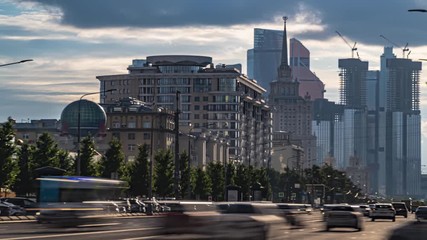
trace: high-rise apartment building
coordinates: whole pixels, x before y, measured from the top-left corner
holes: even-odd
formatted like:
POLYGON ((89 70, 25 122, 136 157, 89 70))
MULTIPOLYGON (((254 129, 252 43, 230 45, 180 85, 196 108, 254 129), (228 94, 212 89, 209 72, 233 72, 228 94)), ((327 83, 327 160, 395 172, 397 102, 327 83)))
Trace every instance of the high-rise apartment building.
POLYGON ((283 47, 282 48, 281 63, 278 69, 278 72, 276 80, 270 83, 271 91, 269 95, 269 104, 273 109, 273 127, 274 131, 285 131, 289 133, 291 139, 300 141, 304 151, 303 166, 308 166, 317 161, 316 156, 316 142, 311 130, 312 110, 312 103, 309 98, 304 98, 299 95, 299 83, 292 78, 292 70, 288 63, 287 33, 286 32, 286 18, 284 18, 283 47))
MULTIPOLYGON (((112 88, 118 89, 114 92, 108 93, 101 99, 101 104, 113 104, 116 100, 130 97, 174 111, 179 110, 179 128, 182 133, 200 136, 208 134, 223 139, 229 143, 229 158, 256 166, 266 166, 270 158, 272 136, 272 122, 270 109, 263 97, 266 90, 255 81, 248 78, 235 68, 224 65, 213 66, 212 57, 180 55, 166 55, 162 56, 149 56, 143 60, 134 60, 133 64, 129 66, 127 74, 109 75, 96 77, 100 82, 101 91, 112 88)), ((211 159, 211 161, 219 161, 219 159, 211 159)))

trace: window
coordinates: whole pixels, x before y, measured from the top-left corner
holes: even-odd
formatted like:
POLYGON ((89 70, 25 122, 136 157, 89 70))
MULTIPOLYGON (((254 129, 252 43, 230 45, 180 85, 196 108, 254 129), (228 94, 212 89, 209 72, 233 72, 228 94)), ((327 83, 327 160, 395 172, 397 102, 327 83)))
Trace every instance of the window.
POLYGON ((151 134, 149 133, 144 133, 143 135, 143 139, 146 140, 152 139, 151 138, 151 134))
POLYGON ((194 101, 196 102, 200 102, 200 97, 196 96, 198 97, 194 97, 194 101))
POLYGON ((136 150, 136 144, 128 144, 128 149, 129 151, 133 151, 136 150))
POLYGON ((136 122, 134 121, 129 121, 128 124, 128 128, 136 128, 136 122))
POLYGON ((194 108, 194 110, 200 110, 200 105, 195 105, 194 108))
POLYGON ((194 114, 194 119, 200 119, 200 118, 199 114, 194 114))
POLYGON ((120 122, 114 121, 112 124, 112 128, 120 128, 120 122))
POLYGON ((203 99, 204 102, 208 102, 209 100, 208 96, 204 96, 203 99))
POLYGON ((24 133, 22 136, 23 139, 29 139, 29 134, 28 133, 24 133))
POLYGON ((144 121, 143 124, 143 128, 151 128, 151 121, 144 121))
POLYGON ((135 133, 128 133, 128 139, 131 140, 135 140, 135 133))

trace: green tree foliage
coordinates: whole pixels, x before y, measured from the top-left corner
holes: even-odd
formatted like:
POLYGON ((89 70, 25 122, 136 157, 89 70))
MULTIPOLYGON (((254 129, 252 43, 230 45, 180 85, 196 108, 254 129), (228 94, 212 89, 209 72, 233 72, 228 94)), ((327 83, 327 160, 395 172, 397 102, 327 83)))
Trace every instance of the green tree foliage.
POLYGON ((13 128, 13 120, 9 117, 8 121, 0 126, 0 187, 4 187, 7 188, 13 185, 15 178, 17 174, 16 169, 16 163, 13 158, 16 150, 15 148, 14 141, 13 142, 15 136, 13 128))
POLYGON ((129 192, 131 196, 148 196, 149 194, 150 174, 148 158, 149 158, 149 146, 145 144, 138 147, 138 155, 134 162, 130 163, 129 171, 130 179, 130 185, 129 192))
POLYGON ((159 150, 155 156, 155 190, 157 195, 164 198, 164 197, 173 196, 174 194, 174 166, 173 162, 174 158, 171 150, 159 150))
POLYGON ((126 173, 125 156, 122 150, 122 146, 119 140, 115 138, 113 138, 109 143, 109 147, 105 154, 102 158, 101 163, 101 176, 105 178, 113 178, 117 177, 118 179, 122 179, 126 178, 125 173, 126 173))
POLYGON ((32 154, 34 150, 33 146, 32 146, 27 143, 23 143, 18 152, 18 168, 19 170, 17 175, 15 184, 13 185, 12 190, 19 196, 26 196, 30 194, 35 192, 33 178, 30 169, 29 165, 32 160, 32 154))
POLYGON ((238 164, 236 169, 235 184, 240 187, 244 202, 249 200, 250 193, 251 181, 252 180, 250 171, 248 167, 243 164, 238 164))
POLYGON ((181 199, 185 199, 187 197, 191 197, 191 171, 189 167, 189 155, 185 152, 183 152, 180 156, 180 170, 181 174, 180 185, 180 193, 181 199))
POLYGON ((66 171, 65 174, 66 175, 74 175, 75 173, 75 161, 70 155, 68 151, 62 149, 58 151, 59 168, 60 168, 66 171))
POLYGON ((43 133, 38 139, 36 142, 36 148, 33 155, 33 159, 31 169, 34 170, 41 167, 48 167, 46 166, 55 167, 59 167, 59 161, 58 154, 59 150, 57 145, 49 133, 43 133))
POLYGON ((210 179, 211 185, 212 199, 215 201, 219 201, 224 200, 224 185, 225 181, 224 174, 224 168, 222 164, 220 163, 216 163, 212 162, 210 163, 209 163, 206 170, 208 175, 210 179))
POLYGON ((96 165, 95 167, 94 156, 97 154, 95 148, 95 143, 92 137, 90 136, 86 136, 81 142, 80 157, 81 175, 84 176, 97 176, 96 165))
POLYGON ((211 185, 212 187, 211 182, 209 177, 205 171, 204 172, 202 168, 198 168, 196 171, 195 181, 194 192, 196 195, 196 199, 199 200, 207 200, 208 196, 211 195, 212 190, 211 185))

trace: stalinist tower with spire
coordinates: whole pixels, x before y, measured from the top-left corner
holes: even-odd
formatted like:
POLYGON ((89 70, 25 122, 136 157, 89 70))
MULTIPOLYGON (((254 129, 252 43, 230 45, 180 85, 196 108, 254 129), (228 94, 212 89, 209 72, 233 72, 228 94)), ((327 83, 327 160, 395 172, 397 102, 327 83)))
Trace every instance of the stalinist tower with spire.
POLYGON ((268 98, 269 104, 273 110, 273 132, 286 132, 289 134, 291 142, 301 146, 304 150, 304 155, 301 160, 305 161, 301 163, 300 167, 308 167, 316 162, 316 140, 312 133, 312 103, 309 97, 303 98, 299 96, 299 83, 293 80, 291 68, 288 63, 288 51, 286 23, 287 17, 283 17, 284 23, 283 45, 282 49, 281 64, 278 69, 277 79, 269 84, 271 90, 268 98))

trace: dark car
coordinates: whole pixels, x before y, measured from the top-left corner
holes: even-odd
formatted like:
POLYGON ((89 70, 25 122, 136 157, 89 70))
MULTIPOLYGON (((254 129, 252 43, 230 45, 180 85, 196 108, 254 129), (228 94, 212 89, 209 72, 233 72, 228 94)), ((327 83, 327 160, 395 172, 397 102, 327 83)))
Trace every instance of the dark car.
POLYGON ((420 208, 419 206, 415 212, 415 216, 418 222, 420 222, 424 220, 427 220, 427 206, 420 206, 420 208))
POLYGON ((408 214, 408 210, 405 203, 403 202, 393 202, 392 205, 396 212, 396 216, 402 216, 406 218, 407 218, 408 214))
POLYGON ((0 202, 0 215, 3 216, 19 216, 26 215, 25 209, 19 206, 17 206, 11 203, 5 202, 0 202))
POLYGON ((37 204, 35 201, 28 198, 20 197, 14 197, 12 198, 0 198, 0 201, 5 202, 11 203, 17 206, 19 206, 25 209, 27 214, 34 215, 35 215, 38 210, 37 209, 37 204))

